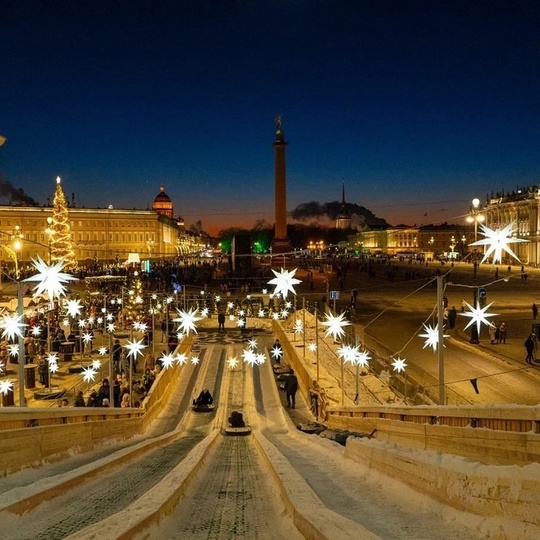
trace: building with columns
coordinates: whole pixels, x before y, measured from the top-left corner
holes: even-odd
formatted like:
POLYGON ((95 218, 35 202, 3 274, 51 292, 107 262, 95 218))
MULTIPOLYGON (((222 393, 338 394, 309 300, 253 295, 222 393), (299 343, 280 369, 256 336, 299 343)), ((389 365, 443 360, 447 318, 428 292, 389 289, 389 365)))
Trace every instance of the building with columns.
MULTIPOLYGON (((201 238, 186 234, 183 220, 170 217, 173 211, 172 203, 162 187, 154 202, 152 210, 105 208, 84 208, 72 207, 68 209, 71 233, 76 259, 81 263, 90 260, 97 260, 101 262, 125 262, 131 253, 138 253, 141 260, 167 258, 197 253, 203 249, 201 238)), ((22 237, 22 247, 17 257, 22 264, 38 256, 47 262, 49 258, 50 240, 50 229, 47 219, 53 216, 53 208, 49 206, 0 206, 0 235, 2 244, 9 243, 15 232, 22 237)), ((0 256, 5 262, 10 260, 5 250, 0 256)))

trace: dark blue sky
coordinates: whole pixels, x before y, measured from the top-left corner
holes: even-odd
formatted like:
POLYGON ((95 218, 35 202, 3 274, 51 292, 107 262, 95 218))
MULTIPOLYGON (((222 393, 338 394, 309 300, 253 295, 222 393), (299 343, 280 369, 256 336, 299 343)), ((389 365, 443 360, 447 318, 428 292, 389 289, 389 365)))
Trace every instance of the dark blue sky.
POLYGON ((458 221, 475 195, 482 199, 491 191, 536 183, 540 180, 540 1, 451 1, 317 0, 123 1, 0 1, 0 132, 9 139, 0 150, 0 170, 6 178, 43 204, 54 192, 56 174, 62 176, 65 193, 80 205, 147 208, 163 183, 187 225, 200 218, 205 229, 252 223, 261 217, 273 222, 273 143, 275 114, 282 113, 288 148, 288 208, 310 201, 326 202, 340 198, 342 180, 346 184, 347 200, 365 206, 392 224, 458 221))

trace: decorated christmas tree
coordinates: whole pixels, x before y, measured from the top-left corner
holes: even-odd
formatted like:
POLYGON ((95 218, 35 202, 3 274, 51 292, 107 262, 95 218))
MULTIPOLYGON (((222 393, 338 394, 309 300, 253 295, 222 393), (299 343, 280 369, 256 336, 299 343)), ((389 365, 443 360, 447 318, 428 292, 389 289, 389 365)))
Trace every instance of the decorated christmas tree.
POLYGON ((142 283, 139 278, 135 278, 133 281, 127 297, 127 301, 125 301, 125 319, 132 321, 138 321, 142 318, 144 311, 143 292, 142 283))
POLYGON ((64 269, 74 269, 77 265, 71 235, 67 202, 62 188, 60 182, 60 176, 56 180, 57 184, 53 201, 53 211, 51 227, 52 231, 51 240, 51 262, 64 261, 64 269))

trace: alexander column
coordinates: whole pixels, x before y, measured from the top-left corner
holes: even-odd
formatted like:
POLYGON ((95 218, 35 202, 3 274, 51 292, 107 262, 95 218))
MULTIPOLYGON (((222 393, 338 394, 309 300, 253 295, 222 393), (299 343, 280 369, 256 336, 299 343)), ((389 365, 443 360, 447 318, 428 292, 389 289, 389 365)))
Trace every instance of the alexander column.
POLYGON ((286 193, 286 148, 288 144, 285 140, 282 128, 282 122, 281 115, 276 115, 276 136, 273 145, 274 149, 275 167, 275 235, 272 241, 272 254, 280 254, 289 252, 291 248, 290 240, 287 236, 287 216, 286 193))

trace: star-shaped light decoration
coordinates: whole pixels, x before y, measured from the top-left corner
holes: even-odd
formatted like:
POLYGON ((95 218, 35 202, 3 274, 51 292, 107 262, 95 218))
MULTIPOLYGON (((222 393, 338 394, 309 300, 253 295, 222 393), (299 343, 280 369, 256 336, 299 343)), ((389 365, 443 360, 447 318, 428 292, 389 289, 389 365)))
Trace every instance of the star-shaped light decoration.
POLYGON ((108 351, 107 347, 101 346, 103 347, 99 347, 98 352, 99 355, 103 356, 107 354, 108 352, 108 351))
POLYGON ((288 300, 285 304, 285 308, 288 310, 290 310, 292 307, 292 303, 289 301, 288 300))
POLYGON ((215 302, 218 303, 222 300, 221 299, 220 295, 216 295, 215 298, 215 302))
POLYGON ((199 364, 200 360, 199 357, 195 356, 192 356, 191 359, 192 364, 195 365, 199 364))
POLYGON ((94 323, 95 319, 93 316, 90 316, 87 321, 89 325, 92 325, 94 323))
POLYGON ((107 326, 107 332, 112 333, 114 333, 115 329, 115 324, 113 323, 108 323, 107 326))
POLYGON ((296 294, 293 286, 302 282, 294 277, 296 273, 297 269, 290 271, 281 268, 280 273, 279 273, 272 269, 275 276, 272 280, 268 281, 268 285, 275 285, 275 287, 273 295, 276 296, 279 294, 285 299, 287 297, 289 290, 292 294, 296 294))
POLYGON ((48 265, 38 256, 37 260, 32 259, 33 265, 39 273, 23 280, 25 282, 38 282, 34 289, 36 296, 45 293, 50 301, 65 295, 67 289, 63 284, 78 279, 67 273, 62 272, 64 265, 64 261, 60 261, 54 264, 48 265))
POLYGON ((465 301, 465 303, 471 311, 460 313, 460 315, 467 317, 471 319, 467 324, 464 329, 466 329, 473 324, 476 323, 477 329, 478 334, 480 334, 480 328, 482 323, 488 326, 492 326, 491 322, 487 320, 489 317, 493 317, 498 314, 494 314, 486 313, 493 303, 493 302, 483 308, 481 308, 479 303, 477 303, 477 308, 475 308, 465 301))
POLYGON ((109 322, 113 321, 114 317, 115 316, 111 313, 108 313, 105 318, 109 322))
POLYGON ((232 313, 230 316, 229 314, 229 319, 230 321, 234 321, 235 319, 235 317, 232 313))
POLYGON ((33 337, 39 337, 41 333, 41 328, 40 326, 36 326, 32 328, 31 332, 33 337))
POLYGON ((49 371, 54 374, 55 373, 59 370, 58 362, 58 358, 56 353, 52 353, 47 356, 48 366, 49 371))
POLYGON ((98 324, 102 324, 103 322, 103 316, 102 318, 101 316, 97 318, 97 322, 98 324))
POLYGON ((79 329, 80 328, 84 328, 86 325, 86 321, 84 319, 80 319, 78 322, 79 329))
POLYGON ((0 327, 2 330, 2 337, 6 337, 8 340, 12 340, 16 337, 23 337, 23 329, 27 326, 25 323, 21 322, 23 318, 23 315, 2 315, 2 319, 0 321, 0 327))
POLYGON ((283 354, 282 348, 278 346, 274 346, 271 350, 271 352, 272 358, 273 358, 277 361, 279 361, 283 354))
POLYGON ((259 318, 263 318, 265 317, 265 313, 264 309, 260 309, 258 312, 258 316, 259 318))
POLYGON ((17 357, 19 350, 19 345, 17 344, 9 344, 7 347, 9 356, 17 357))
POLYGON ((4 395, 6 395, 10 393, 13 389, 14 382, 10 380, 1 380, 0 383, 0 393, 4 395))
POLYGON ((179 317, 172 320, 179 323, 179 328, 184 334, 189 335, 190 331, 197 333, 195 323, 202 318, 197 316, 198 309, 191 309, 187 312, 183 310, 177 310, 179 317))
POLYGON ((95 375, 96 377, 97 371, 92 367, 94 366, 87 366, 89 367, 84 367, 82 371, 83 377, 83 381, 86 382, 90 382, 95 380, 95 375))
POLYGON ((257 354, 251 349, 244 349, 242 353, 242 357, 244 362, 248 364, 252 367, 257 363, 257 354))
POLYGON ((175 359, 173 355, 171 354, 166 354, 162 356, 161 360, 163 369, 165 370, 173 366, 175 359))
POLYGON ((279 312, 275 312, 272 314, 272 318, 275 320, 279 320, 280 316, 279 312))
POLYGON ((326 321, 322 322, 322 325, 327 327, 326 334, 327 337, 332 335, 334 340, 345 335, 344 327, 350 325, 351 323, 344 319, 346 313, 341 313, 338 317, 330 313, 325 313, 326 321))
POLYGON ((99 370, 101 366, 101 361, 98 359, 94 359, 96 360, 93 360, 91 365, 94 370, 99 370))
POLYGON ((397 373, 404 372, 406 367, 407 367, 406 360, 401 358, 398 356, 397 358, 393 358, 392 366, 393 366, 394 371, 399 372, 397 373))
POLYGON ((208 317, 209 311, 210 310, 206 307, 201 310, 201 314, 203 318, 206 317, 208 317))
POLYGON ((258 365, 262 365, 265 363, 266 359, 266 357, 264 353, 260 353, 256 355, 256 361, 258 365))
POLYGON ((258 348, 257 347, 257 340, 254 338, 252 338, 248 340, 248 344, 249 348, 254 349, 258 348))
POLYGON ((175 360, 178 365, 183 365, 187 362, 187 358, 186 354, 182 353, 180 353, 176 355, 175 360))
POLYGON ((68 318, 64 318, 62 322, 63 326, 68 327, 70 326, 70 322, 68 318))
POLYGON ((268 292, 269 291, 265 288, 262 289, 262 294, 267 294, 268 292))
POLYGON ((367 367, 369 364, 369 360, 371 360, 371 357, 367 351, 359 351, 355 356, 355 365, 358 365, 362 367, 367 367))
POLYGON ((311 352, 316 352, 317 348, 317 347, 316 343, 313 342, 308 344, 308 350, 311 352))
POLYGON ((243 328, 245 325, 246 324, 244 319, 240 318, 237 321, 237 325, 239 328, 243 328))
POLYGON ((294 328, 294 332, 298 334, 304 333, 303 332, 303 324, 301 320, 299 319, 298 318, 295 322, 294 328))
POLYGON ((82 334, 82 340, 84 343, 85 344, 91 343, 92 342, 94 338, 92 334, 88 332, 86 332, 82 334))
POLYGON ((236 368, 238 364, 238 360, 236 357, 232 357, 227 360, 228 366, 231 369, 236 368))
MULTIPOLYGON (((438 324, 433 327, 430 325, 422 324, 426 332, 425 334, 419 334, 419 337, 423 337, 426 340, 423 348, 431 346, 434 352, 436 352, 438 344, 438 334, 439 330, 438 328, 438 324)), ((450 337, 447 335, 443 335, 443 337, 450 337)), ((444 348, 444 342, 443 345, 444 348)))
POLYGON ((0 362, 0 373, 3 373, 5 370, 5 365, 1 360, 0 362))
POLYGON ((134 341, 129 341, 129 339, 125 346, 128 352, 127 351, 127 356, 128 358, 132 356, 135 358, 140 354, 142 355, 142 349, 146 348, 146 345, 143 344, 142 340, 134 341))
POLYGON ((288 311, 285 309, 283 309, 280 314, 281 318, 286 319, 288 316, 288 311))
POLYGON ((494 230, 485 225, 481 225, 481 233, 485 235, 485 238, 470 244, 470 246, 489 246, 484 255, 482 263, 488 259, 492 253, 492 264, 502 263, 503 252, 505 252, 512 257, 519 261, 519 257, 513 252, 509 245, 509 244, 522 242, 527 242, 528 240, 511 236, 516 230, 514 227, 514 223, 510 223, 501 230, 501 229, 494 230))
POLYGON ((80 299, 70 299, 72 300, 67 300, 66 305, 67 312, 68 316, 74 318, 80 315, 81 311, 83 308, 82 304, 80 299))
POLYGON ((230 300, 227 304, 227 308, 229 309, 233 309, 234 307, 234 303, 231 301, 230 300))
POLYGON ((241 309, 240 311, 239 309, 238 315, 239 317, 243 317, 245 314, 245 310, 241 309))

